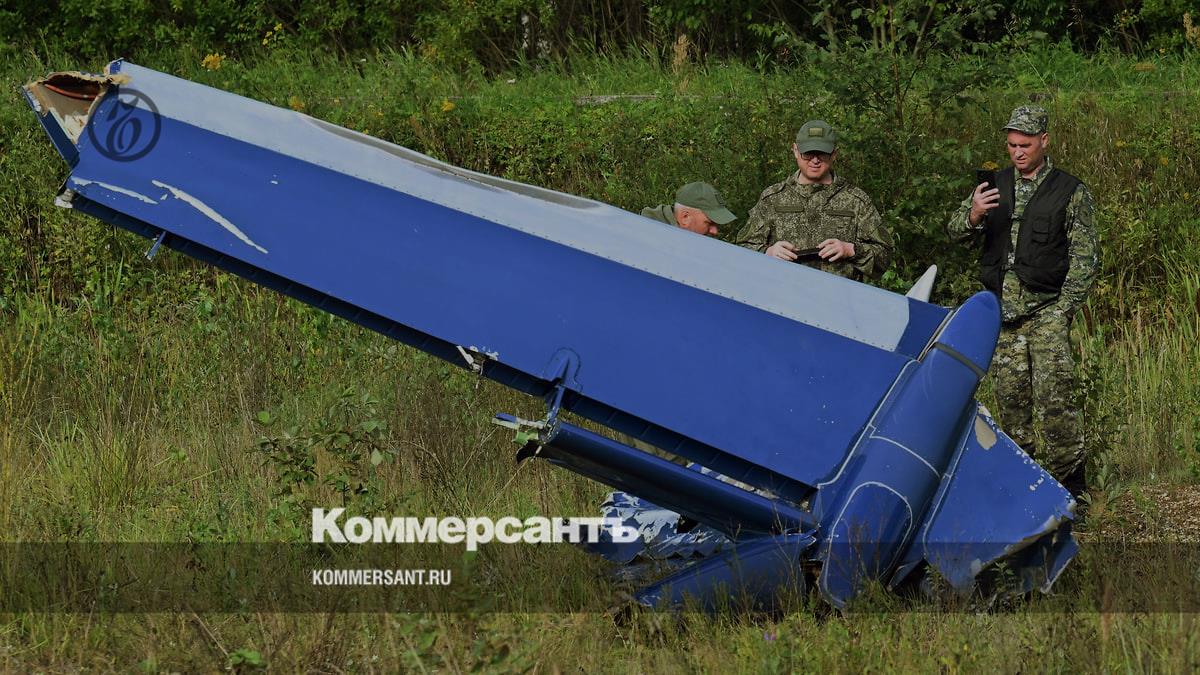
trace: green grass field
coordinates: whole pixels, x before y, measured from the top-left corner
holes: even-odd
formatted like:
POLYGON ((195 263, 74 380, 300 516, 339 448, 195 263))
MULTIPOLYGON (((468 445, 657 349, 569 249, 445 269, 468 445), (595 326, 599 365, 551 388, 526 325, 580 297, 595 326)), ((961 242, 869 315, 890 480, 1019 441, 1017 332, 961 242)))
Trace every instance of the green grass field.
MULTIPOLYGON (((1075 327, 1091 457, 1083 551, 1054 592, 983 612, 874 593, 844 616, 807 601, 785 615, 639 613, 617 622, 606 612, 546 613, 547 594, 596 606, 615 600, 601 565, 578 551, 484 550, 470 568, 523 613, 491 612, 495 598, 467 597, 464 612, 434 614, 293 614, 276 612, 107 614, 96 612, 0 614, 0 667, 7 671, 145 670, 416 671, 901 670, 1194 671, 1200 664, 1200 633, 1193 613, 1166 610, 1182 589, 1195 588, 1195 569, 1175 569, 1155 542, 1200 541, 1200 217, 1200 180, 1194 160, 1200 149, 1200 63, 1193 57, 1143 61, 1105 53, 1089 58, 1052 48, 1015 54, 997 86, 980 86, 949 105, 917 99, 910 133, 929 145, 903 149, 904 157, 865 131, 849 134, 844 171, 874 193, 900 242, 900 257, 884 284, 901 289, 932 261, 947 270, 934 299, 952 305, 973 289, 970 254, 946 249, 938 228, 966 190, 973 164, 1004 158, 996 128, 1009 108, 1035 94, 1051 111, 1054 161, 1086 179, 1097 199, 1103 240, 1103 277, 1075 327), (1109 566, 1098 540, 1128 551, 1122 565, 1109 566)), ((541 404, 378 336, 165 251, 152 264, 139 257, 149 243, 51 203, 66 170, 16 91, 20 84, 52 70, 101 67, 28 51, 0 66, 0 455, 0 542, 296 542, 308 536, 308 507, 346 505, 356 512, 395 515, 592 515, 606 489, 539 462, 515 465, 512 438, 488 422, 498 410, 539 417, 541 404)), ((872 114, 817 87, 800 106, 796 87, 808 74, 717 63, 676 66, 643 56, 581 59, 556 69, 517 71, 490 77, 442 71, 402 52, 346 62, 275 50, 208 70, 201 51, 184 46, 142 64, 311 114, 473 168, 634 208, 662 202, 701 165, 742 215, 763 186, 787 175, 787 142, 810 108, 838 123, 866 125, 872 114), (597 104, 580 96, 647 95, 597 104)))

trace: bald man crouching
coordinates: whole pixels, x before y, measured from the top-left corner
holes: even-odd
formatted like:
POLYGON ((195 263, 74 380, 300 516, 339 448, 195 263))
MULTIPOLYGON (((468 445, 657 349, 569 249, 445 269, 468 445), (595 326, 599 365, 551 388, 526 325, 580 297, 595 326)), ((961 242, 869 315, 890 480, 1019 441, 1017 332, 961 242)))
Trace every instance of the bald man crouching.
POLYGON ((662 205, 644 208, 640 215, 699 234, 714 237, 719 235, 720 227, 736 220, 737 216, 727 209, 722 197, 712 185, 702 182, 693 182, 678 188, 674 205, 662 205))

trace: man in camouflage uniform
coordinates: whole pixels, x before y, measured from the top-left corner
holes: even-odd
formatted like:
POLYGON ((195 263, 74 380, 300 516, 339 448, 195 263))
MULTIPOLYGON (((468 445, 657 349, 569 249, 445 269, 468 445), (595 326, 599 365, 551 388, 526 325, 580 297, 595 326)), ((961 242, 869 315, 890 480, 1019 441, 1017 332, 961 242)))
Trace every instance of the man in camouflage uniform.
POLYGON ((867 194, 832 171, 836 156, 837 133, 821 119, 806 122, 800 129, 792 148, 799 170, 786 180, 765 189, 750 214, 739 244, 783 260, 799 262, 831 273, 857 280, 879 277, 888 263, 892 248, 891 236, 867 194))
POLYGON ((731 223, 737 216, 727 209, 723 198, 712 185, 702 182, 693 182, 683 186, 677 191, 674 205, 662 205, 642 209, 641 215, 673 226, 677 226, 692 232, 714 237, 719 234, 719 227, 731 223))
POLYGON ((982 238, 981 282, 1001 299, 1002 329, 991 367, 1000 408, 999 417, 1006 432, 1054 476, 1074 492, 1082 490, 1084 453, 1080 410, 1075 399, 1073 355, 1069 339, 1070 322, 1096 280, 1099 265, 1097 233, 1092 196, 1080 180, 1056 168, 1046 154, 1048 115, 1041 107, 1024 106, 1015 109, 1005 127, 1012 168, 997 171, 996 186, 981 182, 950 218, 947 229, 954 240, 982 238))

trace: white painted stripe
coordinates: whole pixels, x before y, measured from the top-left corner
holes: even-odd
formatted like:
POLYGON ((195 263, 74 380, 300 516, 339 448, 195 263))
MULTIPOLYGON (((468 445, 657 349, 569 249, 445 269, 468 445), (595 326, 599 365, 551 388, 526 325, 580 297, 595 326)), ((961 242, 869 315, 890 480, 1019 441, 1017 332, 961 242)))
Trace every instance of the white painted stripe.
POLYGON ((828 480, 819 483, 815 486, 818 490, 837 481, 850 461, 858 452, 864 439, 868 438, 873 435, 876 428, 875 422, 881 410, 887 403, 892 393, 900 382, 906 379, 906 374, 910 368, 916 367, 919 363, 915 361, 909 361, 895 378, 865 426, 864 431, 844 458, 836 473, 828 480))
MULTIPOLYGON (((859 490, 866 486, 876 486, 884 489, 894 494, 901 499, 905 505, 909 515, 907 527, 902 542, 907 542, 912 531, 914 523, 914 514, 911 505, 906 497, 894 488, 881 482, 875 481, 865 481, 856 486, 844 503, 837 517, 827 533, 828 544, 824 558, 827 562, 834 544, 832 534, 843 519, 844 513, 859 490)), ((902 552, 905 547, 901 545, 896 547, 891 560, 880 569, 889 570, 902 552)), ((818 580, 818 584, 827 597, 831 594, 823 582, 825 575, 821 574, 818 580)))
POLYGON ((927 460, 911 449, 892 439, 883 436, 873 435, 870 438, 883 441, 893 445, 905 451, 917 459, 929 469, 934 476, 940 479, 941 475, 927 460))
POLYGON ((153 205, 158 205, 157 201, 149 197, 131 190, 99 181, 81 178, 73 175, 70 180, 77 186, 84 187, 90 185, 95 185, 106 190, 134 198, 146 203, 153 205))
POLYGON ((157 180, 151 180, 154 185, 168 190, 177 198, 187 203, 234 235, 240 240, 264 254, 269 253, 266 249, 258 245, 236 226, 213 209, 199 199, 176 187, 161 182, 157 180))

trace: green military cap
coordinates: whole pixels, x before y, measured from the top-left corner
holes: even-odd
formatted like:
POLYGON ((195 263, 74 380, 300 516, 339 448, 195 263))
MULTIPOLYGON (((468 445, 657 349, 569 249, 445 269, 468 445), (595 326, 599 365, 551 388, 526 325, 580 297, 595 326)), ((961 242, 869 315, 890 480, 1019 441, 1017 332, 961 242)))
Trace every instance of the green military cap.
POLYGON ((1008 122, 1002 130, 1012 130, 1031 135, 1038 135, 1046 132, 1048 128, 1048 114, 1044 108, 1036 106, 1022 106, 1013 110, 1008 122))
POLYGON ((712 185, 702 182, 693 182, 680 187, 676 194, 676 203, 683 206, 698 209, 705 213, 713 222, 719 225, 724 225, 736 220, 737 216, 728 210, 721 195, 712 185))
POLYGON ((833 153, 836 147, 837 135, 827 122, 820 120, 812 120, 805 123, 797 133, 796 140, 797 151, 802 153, 806 152, 817 151, 828 153, 833 153))

